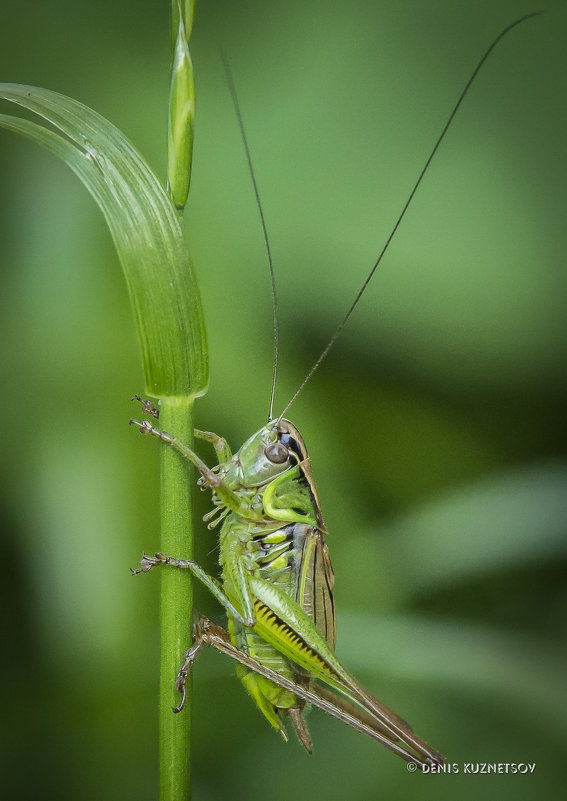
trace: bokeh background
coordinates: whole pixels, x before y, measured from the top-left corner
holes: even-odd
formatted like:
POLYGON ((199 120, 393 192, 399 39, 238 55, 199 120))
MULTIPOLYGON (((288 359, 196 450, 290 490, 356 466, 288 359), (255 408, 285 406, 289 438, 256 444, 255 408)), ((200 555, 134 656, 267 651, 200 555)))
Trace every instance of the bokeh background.
MULTIPOLYGON (((562 2, 546 1, 545 15, 518 28, 493 54, 460 113, 374 281, 337 346, 292 409, 312 453, 337 580, 338 654, 364 683, 461 769, 459 775, 425 776, 407 773, 405 763, 316 710, 309 719, 316 750, 309 759, 294 740, 285 746, 267 726, 243 692, 227 659, 205 653, 195 667, 194 796, 198 801, 279 799, 477 799, 558 797, 565 780, 565 616, 565 380, 567 11, 562 2), (532 776, 462 775, 464 762, 538 763, 532 776)), ((158 577, 131 578, 128 569, 157 544, 157 445, 129 431, 130 397, 145 388, 125 287, 101 213, 77 179, 63 165, 28 142, 0 131, 2 452, 2 796, 11 799, 156 799, 157 791, 158 577)), ((235 73, 265 209, 279 282, 282 334, 277 409, 285 404, 341 319, 383 244, 459 92, 488 43, 513 19, 535 9, 531 0, 352 0, 199 2, 191 46, 197 77, 198 118, 193 185, 184 226, 203 292, 211 351, 211 391, 197 405, 198 424, 226 435, 235 447, 266 418, 271 372, 271 306, 265 254, 253 194, 219 55, 225 46, 235 73)), ((164 176, 169 47, 168 4, 144 0, 0 1, 0 79, 47 86, 85 102, 119 125, 164 176)), ((214 573, 217 555, 215 537, 203 527, 197 544, 198 560, 214 573)), ((223 612, 198 588, 198 606, 221 623, 223 612)))

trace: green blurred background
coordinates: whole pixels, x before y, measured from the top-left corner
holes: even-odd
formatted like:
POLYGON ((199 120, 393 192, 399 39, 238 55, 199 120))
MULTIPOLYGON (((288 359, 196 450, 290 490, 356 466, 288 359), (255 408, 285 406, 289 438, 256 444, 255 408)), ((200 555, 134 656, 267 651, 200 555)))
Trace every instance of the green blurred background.
MULTIPOLYGON (((369 688, 413 724, 416 731, 460 767, 460 775, 412 776, 402 761, 317 711, 310 718, 315 753, 308 759, 295 741, 285 745, 265 724, 235 679, 233 666, 216 653, 205 653, 195 668, 194 797, 200 801, 224 799, 413 799, 540 798, 561 793, 566 736, 565 571, 565 333, 567 8, 548 0, 545 15, 520 27, 497 49, 465 103, 377 276, 339 343, 292 409, 312 454, 337 578, 338 654, 369 688), (533 776, 463 776, 464 762, 537 762, 533 776)), ((157 547, 157 446, 129 431, 130 397, 145 388, 125 287, 101 213, 70 170, 28 142, 0 134, 1 345, 3 389, 2 473, 3 739, 2 797, 13 799, 156 799, 157 789, 158 577, 130 578, 142 550, 157 547)), ((235 447, 266 418, 271 370, 271 307, 265 253, 246 164, 218 52, 222 43, 233 65, 265 209, 279 282, 282 334, 277 410, 285 404, 341 319, 389 232, 459 92, 488 43, 513 19, 535 9, 531 0, 414 0, 199 2, 191 47, 196 70, 198 113, 193 183, 185 227, 203 294, 211 351, 211 391, 197 405, 198 425, 223 433, 235 447)), ((164 176, 169 47, 168 4, 150 0, 1 2, 0 79, 46 86, 84 101, 118 125, 164 176)), ((197 559, 214 573, 217 555, 215 537, 202 526, 197 545, 197 559)), ((198 588, 198 606, 221 623, 223 612, 198 588)))

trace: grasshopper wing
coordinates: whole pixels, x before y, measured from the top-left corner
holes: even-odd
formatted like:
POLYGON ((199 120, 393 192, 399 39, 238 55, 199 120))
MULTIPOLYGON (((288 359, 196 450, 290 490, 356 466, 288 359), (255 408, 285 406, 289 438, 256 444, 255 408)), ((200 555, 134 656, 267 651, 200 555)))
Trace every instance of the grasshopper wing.
POLYGON ((333 592, 335 580, 328 549, 324 539, 324 531, 306 525, 302 546, 298 561, 297 593, 296 600, 298 604, 313 622, 317 630, 326 642, 330 649, 334 652, 336 643, 336 619, 333 592))

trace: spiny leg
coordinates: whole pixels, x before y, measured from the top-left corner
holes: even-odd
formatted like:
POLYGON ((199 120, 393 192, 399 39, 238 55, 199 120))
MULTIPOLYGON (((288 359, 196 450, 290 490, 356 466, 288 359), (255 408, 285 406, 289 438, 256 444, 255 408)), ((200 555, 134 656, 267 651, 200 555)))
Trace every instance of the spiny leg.
POLYGON ((341 705, 345 714, 352 718, 352 710, 356 710, 356 719, 360 724, 361 718, 357 711, 358 707, 364 709, 377 724, 372 727, 384 737, 385 732, 390 741, 403 743, 408 753, 416 754, 422 762, 441 764, 444 759, 426 743, 415 735, 409 725, 391 710, 375 698, 344 668, 326 642, 315 628, 303 609, 277 586, 252 575, 249 579, 249 586, 255 600, 257 615, 257 633, 288 658, 307 669, 314 679, 332 686, 334 696, 338 692, 353 704, 350 711, 341 705), (307 647, 299 649, 292 644, 286 635, 285 626, 278 625, 278 620, 285 622, 294 619, 291 629, 307 647))
POLYGON ((181 693, 181 700, 177 707, 173 707, 172 710, 175 714, 181 712, 184 707, 186 699, 186 684, 187 678, 192 668, 193 663, 202 647, 207 642, 203 634, 197 634, 191 647, 187 650, 184 656, 184 661, 177 674, 175 685, 176 689, 181 693))
POLYGON ((319 694, 319 687, 310 689, 294 682, 264 665, 232 645, 228 632, 213 623, 201 614, 195 626, 195 641, 192 647, 187 651, 185 660, 178 673, 176 687, 182 694, 182 701, 176 711, 181 709, 185 700, 185 691, 184 684, 193 662, 204 643, 215 648, 251 670, 266 678, 305 701, 317 707, 378 742, 407 761, 414 762, 422 769, 425 765, 442 764, 442 757, 435 755, 435 757, 416 755, 401 744, 392 740, 377 727, 369 724, 374 722, 365 715, 359 717, 356 709, 339 697, 333 697, 329 691, 319 694))
MULTIPOLYGON (((187 678, 190 673, 194 662, 203 645, 214 646, 224 641, 228 648, 233 648, 230 642, 230 636, 226 630, 214 624, 208 619, 194 610, 193 644, 185 654, 184 661, 179 670, 177 676, 175 686, 182 697, 178 706, 173 708, 173 712, 178 713, 183 709, 186 699, 186 684, 187 678)), ((303 720, 298 724, 293 713, 297 712, 300 716, 300 709, 289 709, 284 709, 290 715, 293 724, 303 745, 311 754, 311 745, 308 733, 303 720)), ((279 729, 286 743, 288 738, 284 728, 280 724, 279 729)), ((249 669, 249 674, 257 672, 249 669)), ((305 707, 302 702, 301 708, 305 707)))
POLYGON ((230 642, 230 635, 225 629, 213 623, 194 609, 193 643, 184 656, 184 661, 178 671, 175 684, 176 689, 181 693, 182 697, 178 706, 172 709, 176 713, 180 712, 183 708, 186 700, 186 681, 193 664, 203 645, 207 645, 218 648, 217 644, 222 642, 231 648, 233 647, 230 642))
POLYGON ((190 570, 193 575, 201 581, 225 609, 241 624, 245 626, 252 626, 256 623, 253 613, 245 616, 232 604, 217 581, 206 573, 198 564, 191 560, 167 556, 158 551, 153 557, 144 553, 138 569, 131 569, 132 575, 149 572, 153 567, 161 564, 180 569, 190 570))

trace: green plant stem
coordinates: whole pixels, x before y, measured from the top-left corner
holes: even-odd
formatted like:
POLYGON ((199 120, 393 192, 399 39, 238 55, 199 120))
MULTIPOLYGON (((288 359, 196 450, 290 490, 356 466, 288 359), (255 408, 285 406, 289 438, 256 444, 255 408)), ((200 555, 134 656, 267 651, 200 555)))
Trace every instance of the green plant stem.
MULTIPOLYGON (((192 637, 192 588, 191 577, 187 571, 166 569, 161 569, 161 658, 160 681, 160 801, 189 801, 190 792, 191 678, 187 679, 187 701, 182 713, 174 714, 171 709, 179 704, 180 698, 174 686, 176 675, 192 637)), ((192 558, 192 534, 190 465, 169 447, 161 447, 161 532, 160 549, 164 554, 192 558)), ((160 428, 171 433, 190 446, 192 442, 192 398, 162 398, 160 405, 160 428)))

